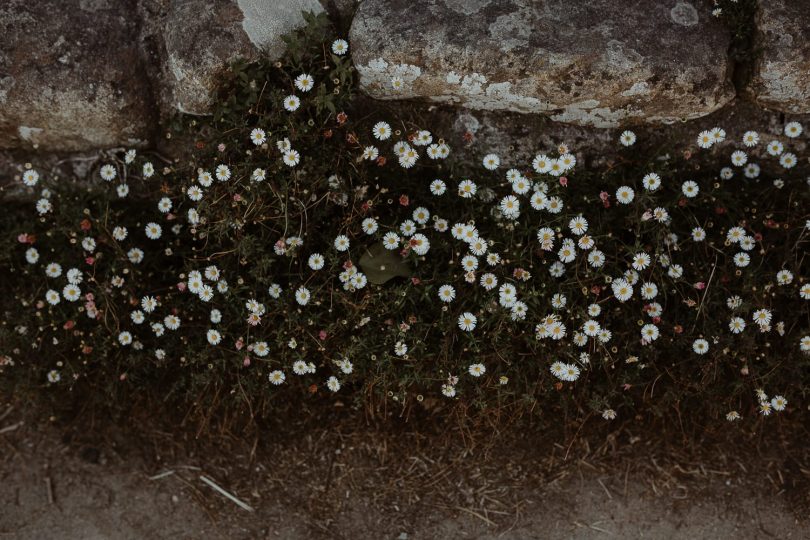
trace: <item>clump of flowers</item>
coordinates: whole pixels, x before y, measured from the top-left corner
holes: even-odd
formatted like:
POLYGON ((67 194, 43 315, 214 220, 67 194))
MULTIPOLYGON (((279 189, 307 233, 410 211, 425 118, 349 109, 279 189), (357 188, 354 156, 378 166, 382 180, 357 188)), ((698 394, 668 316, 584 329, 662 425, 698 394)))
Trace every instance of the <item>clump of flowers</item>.
POLYGON ((23 168, 19 185, 25 191, 28 219, 4 229, 15 245, 2 261, 18 279, 10 311, 21 313, 3 327, 2 374, 23 370, 55 389, 104 378, 135 386, 168 377, 176 390, 196 394, 221 390, 239 400, 261 400, 284 389, 302 396, 365 391, 383 398, 433 394, 442 399, 475 401, 552 397, 567 389, 608 421, 626 408, 661 408, 704 392, 715 417, 740 418, 739 404, 747 398, 749 411, 788 411, 786 397, 750 399, 752 389, 765 385, 787 394, 796 374, 810 365, 810 291, 803 254, 809 241, 808 182, 790 174, 801 159, 790 143, 806 136, 800 123, 788 121, 778 139, 758 132, 728 133, 720 127, 695 134, 692 160, 642 160, 633 148, 642 141, 631 130, 621 130, 616 142, 628 159, 608 172, 588 170, 585 156, 562 142, 524 162, 477 147, 455 144, 427 127, 380 115, 355 119, 351 111, 352 73, 345 40, 335 38, 321 17, 294 37, 286 61, 235 65, 211 121, 186 120, 185 132, 194 135, 192 159, 165 163, 132 150, 102 155, 89 186, 59 181, 32 165, 23 168), (712 166, 698 164, 701 151, 712 166))

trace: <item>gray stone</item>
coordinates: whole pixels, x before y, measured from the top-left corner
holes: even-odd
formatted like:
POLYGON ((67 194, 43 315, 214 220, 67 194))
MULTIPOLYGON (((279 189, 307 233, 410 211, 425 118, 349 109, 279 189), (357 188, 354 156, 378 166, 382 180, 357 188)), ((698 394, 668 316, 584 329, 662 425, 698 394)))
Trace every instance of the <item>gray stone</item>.
MULTIPOLYGON (((356 99, 354 115, 389 121, 396 118, 414 119, 417 129, 429 129, 435 139, 442 138, 450 145, 456 164, 478 170, 484 155, 494 153, 500 156, 502 170, 514 167, 528 172, 533 158, 538 153, 554 154, 561 143, 565 143, 578 159, 574 177, 586 171, 605 171, 618 163, 641 165, 660 155, 666 155, 686 171, 707 167, 716 174, 722 166, 730 165, 730 154, 737 149, 745 149, 751 162, 761 165, 763 174, 778 178, 786 174, 777 157, 767 155, 764 144, 776 139, 799 156, 806 155, 810 144, 802 138, 789 140, 784 134, 785 119, 781 113, 762 109, 751 101, 737 100, 710 115, 687 122, 665 125, 643 124, 631 128, 637 136, 637 143, 630 149, 621 145, 618 140, 624 128, 607 129, 556 122, 544 115, 530 115, 505 111, 490 111, 402 101, 386 103, 383 114, 379 101, 367 97, 356 99), (728 140, 709 149, 699 149, 696 144, 698 132, 720 126, 727 131, 728 140), (757 148, 743 148, 741 144, 742 134, 751 129, 758 131, 763 141, 757 148)), ((801 159, 789 175, 799 181, 810 172, 810 162, 801 159)), ((790 118, 810 127, 810 115, 796 115, 790 118)), ((737 169, 737 179, 743 174, 737 169)))
POLYGON ((760 3, 756 18, 757 22, 757 34, 754 47, 761 52, 756 64, 751 87, 756 100, 764 106, 791 113, 810 113, 810 3, 798 0, 770 0, 760 3))
POLYGON ((317 0, 173 0, 170 5, 164 28, 168 83, 170 87, 172 104, 179 111, 194 114, 206 114, 210 112, 212 98, 216 88, 217 78, 230 63, 239 58, 254 59, 264 50, 272 59, 281 56, 285 48, 281 36, 304 24, 302 11, 322 12, 323 8, 317 0))
POLYGON ((137 35, 137 23, 131 15, 132 6, 129 0, 64 0, 57 3, 25 0, 5 0, 0 7, 0 146, 5 148, 38 146, 53 151, 71 151, 120 145, 137 145, 147 139, 155 124, 150 85, 146 79, 138 49, 132 45, 137 35))
POLYGON ((381 99, 419 98, 437 102, 458 103, 473 109, 505 110, 527 113, 543 113, 561 122, 604 127, 640 122, 667 123, 700 117, 717 110, 735 96, 729 77, 728 36, 705 3, 682 0, 651 0, 631 5, 613 0, 590 0, 586 2, 556 0, 364 0, 358 9, 350 32, 350 45, 362 88, 373 97, 381 99), (405 85, 399 92, 392 87, 392 78, 399 77, 405 85))

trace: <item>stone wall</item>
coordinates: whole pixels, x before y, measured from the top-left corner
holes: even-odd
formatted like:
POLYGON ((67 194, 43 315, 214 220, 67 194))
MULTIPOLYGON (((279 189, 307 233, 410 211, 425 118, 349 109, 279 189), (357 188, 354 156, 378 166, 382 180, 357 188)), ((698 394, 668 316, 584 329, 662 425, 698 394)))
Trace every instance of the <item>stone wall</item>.
POLYGON ((39 149, 54 152, 71 152, 118 146, 146 146, 154 142, 159 121, 176 111, 206 115, 218 75, 236 57, 254 58, 263 50, 275 58, 284 52, 280 36, 303 23, 301 10, 328 11, 348 35, 362 90, 375 100, 413 100, 464 107, 452 108, 455 130, 491 130, 511 117, 569 134, 583 126, 598 141, 604 128, 675 123, 744 110, 754 115, 810 114, 810 3, 798 0, 761 1, 756 18, 755 48, 760 52, 744 89, 732 85, 734 64, 729 57, 729 32, 712 14, 709 0, 646 0, 642 2, 539 0, 336 0, 5 0, 0 9, 0 149, 39 149))

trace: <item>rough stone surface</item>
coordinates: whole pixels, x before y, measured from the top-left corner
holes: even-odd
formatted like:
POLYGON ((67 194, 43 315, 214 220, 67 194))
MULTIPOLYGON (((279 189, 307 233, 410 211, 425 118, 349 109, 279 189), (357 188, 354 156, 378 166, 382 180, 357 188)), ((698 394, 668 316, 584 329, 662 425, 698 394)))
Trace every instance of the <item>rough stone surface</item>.
POLYGON ((651 0, 624 2, 613 0, 570 1, 560 0, 364 0, 358 9, 350 32, 350 43, 362 87, 373 97, 384 99, 421 98, 439 102, 461 103, 468 108, 543 113, 563 122, 601 127, 644 121, 666 123, 703 116, 716 110, 735 97, 729 78, 728 35, 710 14, 707 3, 682 0, 651 0), (395 91, 391 85, 394 76, 405 82, 401 91, 395 91))
POLYGON ((0 7, 0 147, 30 147, 34 145, 56 151, 68 151, 141 143, 148 138, 154 124, 151 89, 145 77, 138 49, 131 46, 137 35, 137 22, 131 17, 132 3, 128 0, 64 0, 58 3, 24 0, 4 0, 0 7))
POLYGON ((756 18, 757 22, 756 50, 761 51, 755 70, 751 87, 758 102, 764 106, 791 113, 810 113, 810 2, 799 0, 770 0, 760 3, 756 18))
POLYGON ((178 111, 195 114, 205 114, 210 112, 211 100, 218 76, 227 65, 238 58, 255 58, 263 49, 272 57, 278 57, 284 52, 284 46, 281 36, 304 24, 302 11, 322 12, 323 8, 318 0, 173 0, 170 5, 164 28, 167 70, 173 105, 178 111))

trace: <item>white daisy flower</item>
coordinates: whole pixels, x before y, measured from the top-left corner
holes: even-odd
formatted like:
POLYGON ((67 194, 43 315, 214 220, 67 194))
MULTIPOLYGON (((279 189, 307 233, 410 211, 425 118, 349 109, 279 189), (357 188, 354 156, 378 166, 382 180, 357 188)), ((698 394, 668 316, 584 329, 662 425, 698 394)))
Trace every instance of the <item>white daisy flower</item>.
POLYGON ((588 254, 588 262, 591 267, 595 268, 599 268, 603 266, 606 259, 604 254, 599 250, 595 250, 588 254))
POLYGON ((259 146, 265 143, 267 140, 265 131, 262 129, 257 127, 252 130, 250 134, 250 138, 254 145, 259 146))
POLYGON ((268 374, 268 379, 270 383, 277 386, 282 384, 286 378, 284 373, 280 370, 273 370, 268 374))
POLYGON ((770 310, 764 309, 760 309, 755 311, 752 318, 754 323, 758 324, 760 326, 769 326, 771 322, 772 318, 772 314, 770 310))
POLYGON ((404 220, 400 226, 400 231, 404 237, 409 237, 416 233, 416 224, 411 220, 404 220))
POLYGON ((340 390, 341 386, 339 380, 334 376, 330 376, 328 379, 326 384, 328 389, 333 392, 336 392, 340 390))
POLYGON ((685 196, 689 198, 693 198, 697 196, 699 192, 699 187, 697 183, 691 180, 689 181, 685 181, 682 185, 682 192, 685 196))
POLYGON ((392 129, 388 123, 382 121, 375 124, 372 129, 372 133, 375 138, 381 141, 389 139, 392 133, 392 129))
POLYGON ((39 214, 42 215, 49 213, 52 209, 52 204, 48 199, 42 198, 37 201, 36 205, 36 209, 39 214))
POLYGON ((470 365, 468 369, 469 374, 474 377, 480 377, 487 371, 484 365, 480 363, 476 363, 470 365))
POLYGON ((756 146, 759 142, 760 138, 759 139, 759 134, 755 131, 746 131, 743 136, 742 143, 747 147, 752 147, 756 146))
POLYGON ((308 74, 301 74, 296 77, 294 83, 297 88, 303 92, 307 92, 313 88, 314 84, 314 80, 312 76, 308 74))
POLYGON ((740 167, 744 166, 747 162, 748 158, 747 154, 741 150, 737 150, 731 154, 731 161, 734 166, 740 167))
POLYGON ((570 220, 568 226, 572 233, 579 236, 584 234, 588 229, 588 222, 584 217, 580 215, 570 220))
POLYGON ((374 161, 378 159, 379 155, 379 151, 377 147, 371 145, 365 147, 362 154, 362 159, 369 161, 374 161))
POLYGON ((423 225, 427 223, 430 217, 430 212, 426 208, 422 207, 417 207, 414 211, 412 215, 414 221, 418 223, 423 225))
POLYGON ((412 236, 409 241, 409 245, 417 255, 424 256, 429 251, 430 245, 429 241, 425 235, 419 233, 412 236))
POLYGON ((734 264, 738 267, 747 267, 750 263, 750 257, 746 252, 740 252, 734 255, 733 260, 734 264))
POLYGON ((126 331, 123 331, 119 333, 118 338, 119 343, 123 346, 127 346, 131 344, 133 340, 133 338, 130 332, 126 331))
POLYGON ((132 248, 127 252, 127 256, 130 262, 134 264, 138 264, 143 261, 144 256, 144 252, 139 248, 132 248))
POLYGON ((155 171, 154 166, 151 162, 147 162, 143 164, 142 169, 142 176, 145 178, 150 178, 154 175, 155 171))
POLYGON ((348 237, 344 235, 338 235, 334 241, 334 246, 336 250, 340 252, 344 252, 348 250, 350 246, 350 241, 348 237))
POLYGON ((196 202, 201 200, 203 196, 203 191, 199 186, 195 185, 191 185, 186 192, 189 199, 196 202))
POLYGON ((799 122, 793 121, 786 124, 784 128, 784 133, 787 137, 792 138, 796 138, 802 134, 803 128, 799 122))
POLYGON ((342 39, 338 39, 333 42, 331 47, 332 51, 335 55, 341 56, 345 55, 348 50, 348 43, 342 39))
POLYGON ((467 179, 459 183, 458 188, 458 195, 463 198, 470 198, 474 196, 477 191, 477 187, 475 183, 467 179))
POLYGON ((655 173, 647 173, 642 180, 644 187, 649 191, 653 191, 660 187, 661 183, 661 179, 659 175, 655 173))
POLYGON ((433 195, 438 196, 443 195, 446 191, 446 184, 442 180, 436 179, 431 182, 430 186, 430 190, 433 195))
POLYGON ((275 299, 279 298, 282 292, 282 289, 280 285, 276 283, 274 283, 269 286, 268 291, 268 295, 275 299))
POLYGON ((659 330, 657 326, 653 324, 645 324, 641 329, 641 337, 644 342, 649 343, 656 340, 659 336, 659 330))
POLYGON ((62 267, 58 263, 52 262, 45 267, 45 272, 48 277, 55 278, 60 276, 62 272, 62 267))
POLYGON ((711 131, 701 131, 697 138, 697 145, 701 148, 706 149, 711 147, 715 143, 714 138, 711 131))
POLYGON ((647 268, 651 263, 651 257, 647 253, 641 252, 635 255, 633 259, 632 266, 636 271, 641 271, 647 268))
POLYGON ((737 317, 733 317, 729 323, 729 329, 732 333, 737 334, 741 333, 745 328, 746 324, 743 318, 737 317))
POLYGON ((62 291, 62 295, 64 299, 70 302, 75 302, 80 298, 81 294, 79 287, 74 284, 70 283, 64 287, 62 291))
POLYGON ((216 346, 220 343, 222 339, 222 335, 218 330, 214 329, 209 329, 206 334, 207 341, 212 345, 216 346))
POLYGON ((371 235, 375 233, 378 229, 378 225, 377 221, 373 218, 365 218, 362 222, 361 226, 362 226, 363 230, 367 235, 371 235))
POLYGON ((294 150, 290 150, 284 153, 283 160, 287 166, 292 167, 296 166, 300 160, 300 154, 294 150))
POLYGON ((216 179, 222 182, 229 180, 231 176, 230 168, 227 165, 221 164, 216 167, 215 172, 216 179))
POLYGON ((468 312, 464 312, 459 316, 458 321, 458 326, 462 331, 471 332, 474 330, 477 324, 477 319, 474 314, 468 312))
POLYGON ((307 288, 302 286, 297 289, 295 293, 295 297, 298 304, 302 306, 306 305, 309 301, 311 297, 311 293, 307 288))
POLYGON ((632 202, 634 198, 634 191, 631 187, 627 186, 622 186, 617 189, 616 194, 617 201, 621 204, 628 204, 632 202))
POLYGON ((651 300, 655 298, 658 293, 658 289, 657 285, 651 282, 646 282, 642 284, 640 293, 642 298, 646 300, 651 300))
POLYGON ((168 213, 172 208, 172 200, 167 197, 162 197, 158 203, 158 210, 162 213, 168 213))
POLYGON ((551 159, 547 155, 543 154, 537 154, 533 160, 532 165, 533 168, 537 173, 542 174, 548 173, 551 169, 551 159))
POLYGON ((384 235, 383 240, 383 244, 386 249, 390 250, 394 250, 399 249, 400 237, 394 232, 389 232, 384 235))
POLYGON ((531 190, 532 186, 532 182, 520 175, 519 177, 511 181, 512 191, 519 195, 523 195, 527 193, 531 190))
POLYGON ((621 302, 625 302, 631 298, 633 294, 633 288, 628 282, 623 279, 617 279, 612 282, 611 287, 613 291, 615 297, 621 302))
POLYGON ((155 297, 149 296, 144 296, 141 301, 141 306, 144 312, 149 313, 154 312, 157 307, 158 303, 155 297))
POLYGON ((576 163, 576 158, 573 154, 567 153, 563 153, 558 159, 559 163, 565 171, 571 170, 575 167, 576 163))
POLYGON ((777 283, 780 285, 786 285, 791 284, 794 278, 793 273, 788 270, 780 270, 776 275, 777 283))
POLYGON ((591 319, 587 321, 583 324, 583 330, 584 334, 591 337, 595 337, 601 332, 601 328, 600 324, 596 321, 591 319))
POLYGON ((469 272, 477 270, 479 263, 477 257, 470 255, 465 255, 461 260, 461 266, 465 272, 469 272))
POLYGON ((500 165, 500 158, 495 154, 487 154, 482 161, 483 166, 488 170, 493 170, 497 169, 500 165))
POLYGON ((634 132, 627 130, 620 135, 620 142, 623 146, 628 147, 633 145, 636 141, 636 136, 634 132))
POLYGON ((498 280, 495 274, 490 273, 486 273, 481 276, 479 283, 487 291, 493 290, 498 284, 498 280))
POLYGON ((418 146, 426 146, 431 144, 433 140, 432 134, 426 130, 419 130, 414 138, 413 143, 418 146))
POLYGON ((294 112, 299 108, 300 104, 300 100, 297 96, 293 95, 288 95, 284 100, 283 105, 286 110, 290 112, 294 112))
POLYGON ((167 315, 164 319, 164 326, 170 330, 175 330, 179 328, 181 323, 180 318, 174 315, 167 315))
POLYGON ((555 214, 559 214, 563 210, 564 206, 562 199, 556 196, 553 196, 548 199, 546 203, 545 208, 549 213, 555 214))
POLYGON ((22 180, 25 185, 29 187, 34 187, 38 183, 39 179, 39 173, 35 170, 29 169, 24 172, 22 176, 22 180))
POLYGON ((55 290, 51 289, 46 292, 45 297, 46 301, 52 305, 56 305, 60 303, 61 299, 60 294, 55 290))
POLYGON ((783 153, 784 147, 782 143, 776 140, 771 140, 766 147, 767 153, 772 156, 777 156, 783 153))
POLYGON ((780 159, 780 163, 785 169, 789 169, 794 167, 797 163, 797 158, 795 154, 788 152, 781 155, 780 159))
POLYGON ((450 285, 442 285, 438 290, 439 299, 443 302, 447 303, 451 302, 455 299, 456 295, 455 289, 450 285))
POLYGON ((100 175, 102 179, 108 182, 112 181, 117 175, 117 171, 115 167, 111 164, 107 164, 102 166, 100 170, 100 175))
POLYGON ((150 239, 155 240, 160 238, 162 233, 162 229, 160 225, 153 222, 148 222, 145 227, 145 232, 146 236, 150 239))
POLYGON ((400 166, 407 169, 412 167, 416 162, 418 160, 419 156, 418 152, 412 148, 407 146, 399 157, 399 162, 400 166))

